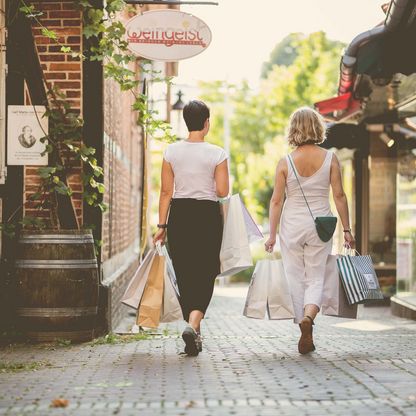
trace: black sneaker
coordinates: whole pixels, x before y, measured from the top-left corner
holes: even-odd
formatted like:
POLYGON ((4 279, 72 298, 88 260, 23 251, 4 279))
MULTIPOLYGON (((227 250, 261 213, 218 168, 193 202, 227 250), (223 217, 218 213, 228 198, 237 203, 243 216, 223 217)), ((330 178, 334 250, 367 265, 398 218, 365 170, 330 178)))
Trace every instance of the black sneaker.
POLYGON ((187 326, 183 332, 182 337, 185 343, 185 353, 190 356, 196 356, 199 354, 199 350, 197 344, 197 340, 198 336, 194 329, 190 326, 187 326))

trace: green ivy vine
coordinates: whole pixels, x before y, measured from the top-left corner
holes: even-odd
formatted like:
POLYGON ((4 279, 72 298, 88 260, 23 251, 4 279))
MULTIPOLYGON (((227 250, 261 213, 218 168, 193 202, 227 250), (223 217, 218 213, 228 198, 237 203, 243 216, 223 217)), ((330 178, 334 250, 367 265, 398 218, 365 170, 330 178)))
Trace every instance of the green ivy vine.
MULTIPOLYGON (((143 128, 144 134, 161 138, 166 141, 176 140, 169 124, 157 118, 157 112, 149 108, 147 94, 138 92, 144 81, 137 78, 137 73, 129 68, 129 64, 139 59, 129 51, 125 36, 125 28, 116 15, 126 9, 131 14, 138 12, 135 7, 127 5, 124 0, 106 0, 103 8, 96 8, 89 0, 75 0, 74 4, 82 11, 83 21, 83 36, 91 41, 88 50, 74 51, 71 47, 60 42, 58 34, 41 23, 40 18, 43 14, 30 1, 18 0, 20 4, 19 10, 40 27, 43 36, 47 37, 60 47, 61 52, 78 59, 102 62, 105 77, 116 81, 122 91, 129 91, 134 97, 132 108, 137 113, 137 123, 143 128)), ((48 209, 52 212, 51 219, 52 226, 59 227, 59 223, 53 214, 57 206, 56 196, 59 194, 71 197, 72 189, 64 180, 76 166, 82 165, 83 198, 86 203, 104 212, 107 208, 101 199, 105 190, 103 182, 103 169, 94 157, 95 149, 82 143, 83 118, 72 110, 66 96, 56 88, 49 88, 47 92, 47 110, 43 116, 49 117, 50 125, 49 132, 40 140, 46 144, 44 154, 49 153, 49 166, 39 168, 38 171, 41 181, 39 188, 30 198, 37 210, 48 209)), ((26 216, 20 221, 14 222, 13 218, 17 213, 17 209, 8 220, 0 225, 0 229, 8 236, 13 236, 18 227, 45 228, 46 224, 42 219, 35 216, 26 216)), ((171 80, 160 76, 159 72, 147 68, 148 61, 140 59, 140 70, 148 82, 171 82, 171 80)))

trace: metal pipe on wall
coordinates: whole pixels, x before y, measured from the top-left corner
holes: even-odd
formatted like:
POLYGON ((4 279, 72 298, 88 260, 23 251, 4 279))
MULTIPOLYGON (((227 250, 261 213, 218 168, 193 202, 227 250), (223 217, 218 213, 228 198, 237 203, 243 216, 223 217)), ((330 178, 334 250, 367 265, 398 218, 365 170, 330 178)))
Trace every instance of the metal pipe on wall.
POLYGON ((5 141, 6 143, 6 96, 5 92, 6 88, 6 75, 7 71, 6 60, 6 25, 5 4, 5 0, 0 0, 0 184, 4 184, 6 176, 6 166, 5 162, 6 156, 5 154, 6 150, 5 141))
POLYGON ((381 25, 357 35, 348 46, 341 60, 340 77, 338 95, 341 95, 351 90, 352 83, 354 78, 354 69, 356 62, 358 50, 364 44, 389 32, 393 31, 401 21, 404 12, 409 0, 392 0, 390 4, 384 24, 381 25))

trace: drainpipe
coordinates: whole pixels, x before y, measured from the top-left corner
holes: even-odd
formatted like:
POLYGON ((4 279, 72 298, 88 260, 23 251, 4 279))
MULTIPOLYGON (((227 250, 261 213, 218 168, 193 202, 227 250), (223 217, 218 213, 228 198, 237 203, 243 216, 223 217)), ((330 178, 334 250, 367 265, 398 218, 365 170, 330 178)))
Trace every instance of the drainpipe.
POLYGON ((5 92, 6 88, 6 75, 7 71, 6 60, 6 27, 5 4, 5 0, 0 0, 0 139, 0 184, 4 184, 6 178, 5 155, 5 143, 6 131, 5 127, 6 119, 6 96, 5 92))
POLYGON ((409 0, 392 0, 390 4, 384 24, 364 32, 355 37, 347 48, 341 60, 340 77, 338 96, 350 91, 354 78, 354 70, 357 58, 357 54, 360 47, 371 40, 383 36, 387 33, 393 31, 398 26, 402 19, 404 12, 409 0))

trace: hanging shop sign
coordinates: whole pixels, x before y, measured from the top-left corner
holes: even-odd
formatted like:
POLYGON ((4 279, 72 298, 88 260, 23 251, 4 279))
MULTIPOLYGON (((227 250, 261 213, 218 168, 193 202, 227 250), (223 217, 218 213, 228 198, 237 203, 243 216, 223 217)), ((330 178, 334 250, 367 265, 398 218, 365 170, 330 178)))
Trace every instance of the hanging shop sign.
POLYGON ((7 165, 29 165, 40 166, 48 164, 48 154, 42 155, 45 149, 46 141, 44 144, 39 140, 48 133, 48 118, 43 116, 47 108, 43 106, 8 105, 8 112, 7 147, 7 165))
POLYGON ((193 15, 177 10, 165 10, 159 10, 149 11, 135 16, 125 24, 126 32, 126 39, 129 48, 134 54, 151 60, 172 62, 190 58, 201 53, 206 50, 210 43, 212 38, 211 31, 205 22, 193 15))

